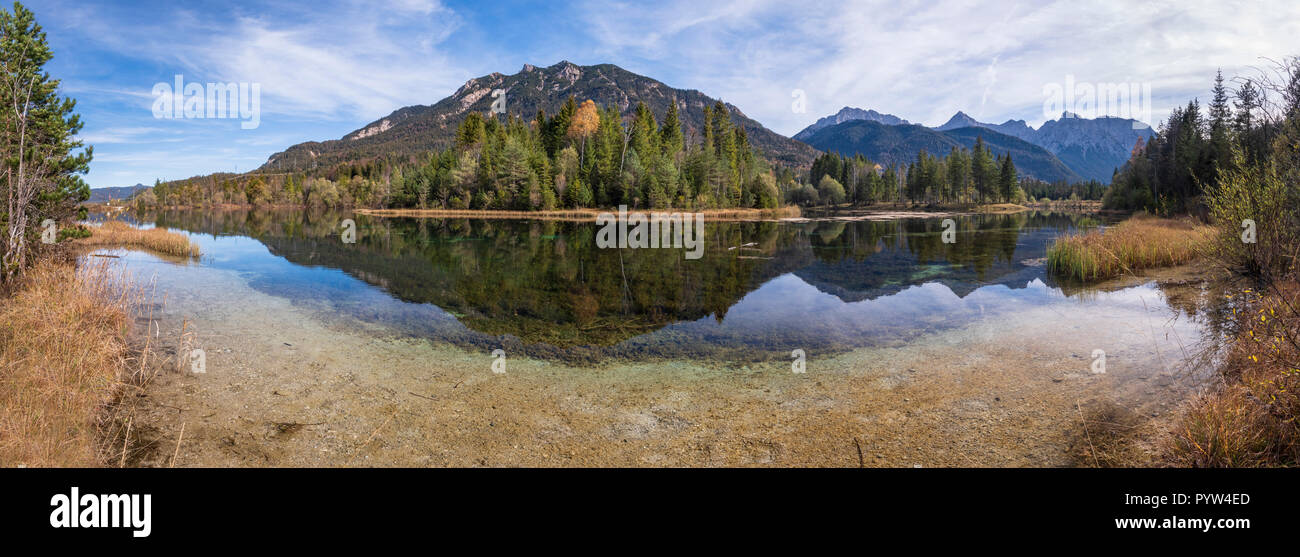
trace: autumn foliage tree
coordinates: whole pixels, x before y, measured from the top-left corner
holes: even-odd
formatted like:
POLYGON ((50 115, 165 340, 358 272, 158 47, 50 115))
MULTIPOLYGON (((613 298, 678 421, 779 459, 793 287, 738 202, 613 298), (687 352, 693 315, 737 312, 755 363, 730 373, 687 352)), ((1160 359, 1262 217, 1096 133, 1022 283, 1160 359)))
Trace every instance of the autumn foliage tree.
POLYGON ((573 115, 567 134, 568 138, 580 141, 580 153, 579 165, 585 164, 586 144, 586 139, 598 130, 600 122, 599 112, 593 100, 588 99, 580 105, 573 115))

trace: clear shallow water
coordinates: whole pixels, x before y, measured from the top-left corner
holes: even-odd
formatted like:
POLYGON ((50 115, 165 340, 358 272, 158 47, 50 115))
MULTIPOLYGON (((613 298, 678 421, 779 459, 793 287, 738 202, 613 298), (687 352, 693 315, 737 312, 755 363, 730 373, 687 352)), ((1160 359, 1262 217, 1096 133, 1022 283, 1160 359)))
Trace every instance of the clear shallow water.
MULTIPOLYGON (((1059 314, 1062 328, 1074 322, 1104 322, 1106 315, 1153 310, 1165 316, 1196 311, 1170 305, 1166 292, 1153 283, 1110 291, 1089 290, 1057 283, 1048 276, 1042 259, 1056 235, 1101 224, 1091 217, 1036 213, 958 217, 957 243, 941 243, 942 218, 884 221, 777 223, 708 223, 704 258, 686 261, 681 249, 615 250, 595 247, 595 224, 551 221, 378 218, 347 214, 290 211, 180 211, 141 216, 141 222, 188 232, 205 253, 194 271, 212 270, 239 277, 253 288, 313 312, 321 320, 344 328, 364 322, 398 334, 478 348, 501 348, 539 358, 594 364, 608 359, 704 358, 732 362, 787 359, 793 348, 824 354, 864 347, 902 346, 923 335, 990 319, 1016 319, 1017 313, 1046 308, 1059 314), (347 217, 358 221, 357 243, 342 243, 340 222, 347 217)), ((127 261, 153 268, 179 297, 186 286, 185 272, 163 270, 154 258, 132 254, 127 261)), ((220 282, 206 286, 205 299, 220 298, 220 282)))

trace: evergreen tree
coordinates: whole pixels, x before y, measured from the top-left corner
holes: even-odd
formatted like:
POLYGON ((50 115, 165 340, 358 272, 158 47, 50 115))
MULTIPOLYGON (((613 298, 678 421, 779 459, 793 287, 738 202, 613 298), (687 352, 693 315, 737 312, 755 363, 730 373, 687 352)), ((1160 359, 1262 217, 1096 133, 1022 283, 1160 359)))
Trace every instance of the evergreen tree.
POLYGON ((0 154, 4 167, 4 177, 0 179, 4 203, 0 210, 0 283, 18 275, 31 260, 28 254, 41 244, 32 241, 44 219, 66 222, 77 213, 77 204, 89 197, 89 189, 81 176, 87 172, 93 149, 86 147, 75 137, 82 127, 73 99, 59 97, 60 80, 52 79, 44 68, 53 56, 44 32, 31 11, 15 1, 12 12, 0 10, 0 63, 3 67, 4 79, 0 92, 0 154))
POLYGON ((683 131, 678 117, 677 104, 675 99, 670 104, 666 114, 660 131, 662 138, 662 146, 664 154, 669 157, 673 157, 683 148, 683 131))
POLYGON ((1004 202, 1011 202, 1015 201, 1015 193, 1018 186, 1018 181, 1017 172, 1009 152, 1003 159, 1000 172, 999 188, 1001 197, 1004 202))

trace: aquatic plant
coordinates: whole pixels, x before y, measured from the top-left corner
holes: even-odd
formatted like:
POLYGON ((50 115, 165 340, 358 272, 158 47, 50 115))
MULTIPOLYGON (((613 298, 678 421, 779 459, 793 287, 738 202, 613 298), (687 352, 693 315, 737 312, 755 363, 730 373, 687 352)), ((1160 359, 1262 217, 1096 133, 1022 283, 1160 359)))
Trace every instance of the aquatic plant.
POLYGON ((1047 263, 1050 271, 1060 277, 1086 281, 1102 280, 1136 272, 1145 269, 1183 264, 1193 260, 1203 253, 1214 233, 1214 229, 1187 219, 1162 219, 1143 214, 1139 214, 1111 228, 1060 237, 1048 250, 1047 263))
POLYGON ((110 220, 99 226, 91 227, 90 237, 78 240, 82 245, 143 248, 163 254, 184 257, 198 257, 201 249, 185 235, 160 228, 140 229, 120 221, 110 220))

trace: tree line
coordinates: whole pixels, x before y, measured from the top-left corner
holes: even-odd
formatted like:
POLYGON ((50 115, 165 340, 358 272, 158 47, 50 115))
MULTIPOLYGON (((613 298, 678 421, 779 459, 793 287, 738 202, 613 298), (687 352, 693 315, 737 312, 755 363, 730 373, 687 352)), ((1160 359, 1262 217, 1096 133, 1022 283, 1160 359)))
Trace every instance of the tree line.
POLYGON ((1206 208, 1201 197, 1218 183, 1222 172, 1232 169, 1236 164, 1234 158, 1239 154, 1244 165, 1260 165, 1270 156, 1273 145, 1283 128, 1288 82, 1286 68, 1279 68, 1282 79, 1276 83, 1266 75, 1238 79, 1234 90, 1226 85, 1221 71, 1216 74, 1209 106, 1204 110, 1196 98, 1185 106, 1176 108, 1148 142, 1139 141, 1132 151, 1131 158, 1114 176, 1105 204, 1108 208, 1147 211, 1160 214, 1201 212, 1206 208))
POLYGON ((782 202, 774 171, 749 141, 744 127, 732 123, 730 110, 720 101, 704 108, 704 128, 688 140, 675 103, 659 118, 642 102, 625 118, 616 106, 599 107, 592 100, 579 103, 571 96, 554 117, 539 110, 533 119, 470 112, 458 125, 453 145, 417 158, 394 161, 382 158, 364 162, 340 165, 319 173, 215 175, 155 184, 152 196, 139 197, 140 204, 170 206, 221 203, 528 211, 625 205, 652 209, 775 208, 782 202))
POLYGON ((832 152, 818 156, 814 161, 806 184, 786 190, 788 201, 806 205, 850 203, 857 206, 880 202, 941 203, 970 203, 1019 202, 1026 199, 1011 154, 995 155, 985 144, 982 138, 977 138, 972 149, 955 147, 945 156, 933 155, 924 150, 918 152, 915 159, 905 167, 898 165, 881 166, 860 154, 847 156, 832 152))

